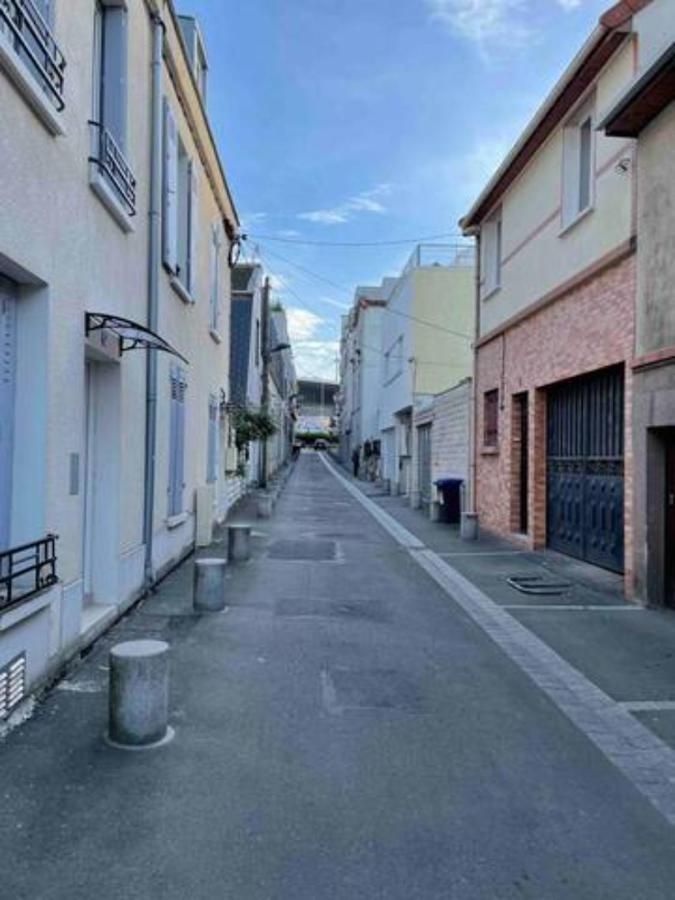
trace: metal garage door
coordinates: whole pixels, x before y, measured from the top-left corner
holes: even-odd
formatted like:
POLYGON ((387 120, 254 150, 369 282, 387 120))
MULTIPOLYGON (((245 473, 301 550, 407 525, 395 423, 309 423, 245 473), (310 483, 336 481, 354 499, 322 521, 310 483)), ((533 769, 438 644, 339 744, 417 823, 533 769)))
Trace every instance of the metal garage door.
POLYGON ((422 426, 417 429, 418 437, 418 479, 421 503, 426 506, 431 502, 431 447, 432 427, 430 424, 422 426))
POLYGON ((618 572, 623 571, 624 553, 623 531, 624 375, 622 367, 605 370, 565 382, 549 390, 547 396, 548 435, 547 446, 547 525, 548 543, 551 548, 618 572))

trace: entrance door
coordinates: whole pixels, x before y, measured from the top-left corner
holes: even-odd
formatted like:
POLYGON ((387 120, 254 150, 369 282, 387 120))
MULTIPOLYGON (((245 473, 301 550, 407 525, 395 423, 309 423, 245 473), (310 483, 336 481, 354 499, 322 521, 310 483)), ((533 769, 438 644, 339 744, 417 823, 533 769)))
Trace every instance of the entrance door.
POLYGON ((14 433, 15 382, 16 372, 16 302, 12 284, 0 276, 0 549, 5 549, 9 546, 11 531, 12 479, 14 433))
POLYGON ((431 447, 432 425, 425 425, 417 428, 418 438, 418 481, 421 503, 427 508, 431 500, 431 447))
POLYGON ((549 390, 547 395, 548 423, 547 466, 547 526, 548 544, 552 548, 617 572, 623 571, 624 555, 623 523, 624 387, 623 367, 615 367, 562 383, 549 390))
POLYGON ((675 439, 671 438, 666 445, 666 473, 665 496, 665 551, 664 555, 665 561, 665 601, 670 607, 675 607, 675 439))

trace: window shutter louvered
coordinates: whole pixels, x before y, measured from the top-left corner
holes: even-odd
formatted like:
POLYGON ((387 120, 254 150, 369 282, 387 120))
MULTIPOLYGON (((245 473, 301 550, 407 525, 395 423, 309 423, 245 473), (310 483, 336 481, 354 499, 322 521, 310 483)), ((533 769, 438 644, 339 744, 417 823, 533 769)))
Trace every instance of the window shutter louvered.
POLYGON ((171 272, 175 273, 177 268, 178 245, 178 206, 177 202, 178 180, 178 141, 176 123, 166 98, 164 104, 164 154, 163 177, 163 201, 162 220, 163 242, 163 262, 171 272))

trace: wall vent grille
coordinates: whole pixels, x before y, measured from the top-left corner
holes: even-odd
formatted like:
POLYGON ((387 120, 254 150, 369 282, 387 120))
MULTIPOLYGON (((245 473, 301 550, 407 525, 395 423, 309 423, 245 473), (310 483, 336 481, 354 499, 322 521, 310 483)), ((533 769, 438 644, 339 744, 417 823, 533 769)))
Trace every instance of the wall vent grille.
POLYGON ((9 714, 24 698, 26 681, 26 654, 22 653, 16 657, 0 670, 0 720, 6 718, 9 714))

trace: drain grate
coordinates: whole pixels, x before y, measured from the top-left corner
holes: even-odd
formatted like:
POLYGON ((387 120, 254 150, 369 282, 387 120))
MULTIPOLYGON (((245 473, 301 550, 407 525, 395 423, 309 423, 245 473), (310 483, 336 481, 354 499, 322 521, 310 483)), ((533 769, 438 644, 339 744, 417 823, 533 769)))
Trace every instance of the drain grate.
POLYGON ((26 677, 26 654, 22 653, 9 662, 0 672, 0 720, 6 718, 9 714, 23 699, 25 695, 26 677))
POLYGON ((525 594, 539 596, 545 596, 549 595, 554 596, 561 595, 572 587, 571 583, 550 577, 539 575, 512 575, 506 579, 508 584, 520 592, 525 594))

